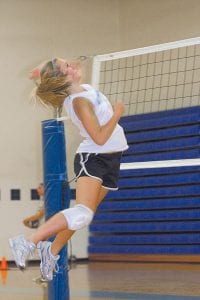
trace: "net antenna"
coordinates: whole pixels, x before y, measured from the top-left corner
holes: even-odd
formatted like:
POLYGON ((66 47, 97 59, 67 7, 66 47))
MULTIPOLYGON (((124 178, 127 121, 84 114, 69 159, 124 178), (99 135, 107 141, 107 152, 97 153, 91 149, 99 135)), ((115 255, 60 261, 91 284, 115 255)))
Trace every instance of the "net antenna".
POLYGON ((134 115, 168 110, 199 105, 200 101, 200 37, 188 39, 130 50, 95 56, 93 62, 92 83, 93 87, 97 88, 105 94, 113 104, 118 100, 124 101, 125 107, 125 115, 134 115))
POLYGON ((56 119, 61 117, 62 113, 62 111, 63 107, 61 105, 60 107, 54 108, 53 115, 54 118, 56 119))

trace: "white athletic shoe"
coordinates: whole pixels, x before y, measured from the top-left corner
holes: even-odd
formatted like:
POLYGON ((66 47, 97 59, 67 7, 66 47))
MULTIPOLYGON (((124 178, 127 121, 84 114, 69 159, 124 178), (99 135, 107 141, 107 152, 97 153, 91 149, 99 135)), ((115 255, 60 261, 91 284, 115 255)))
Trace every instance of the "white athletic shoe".
POLYGON ((25 239, 26 238, 22 235, 19 235, 18 237, 12 238, 9 239, 9 243, 12 253, 14 257, 15 262, 17 266, 18 267, 23 270, 24 269, 26 268, 26 261, 30 255, 33 256, 33 253, 36 248, 35 244, 25 239))
POLYGON ((59 255, 55 256, 52 255, 51 250, 51 245, 52 243, 48 241, 42 241, 38 243, 37 247, 39 256, 41 260, 40 267, 41 273, 44 280, 50 281, 53 279, 53 275, 54 271, 57 272, 58 272, 58 266, 57 262, 60 257, 59 255))

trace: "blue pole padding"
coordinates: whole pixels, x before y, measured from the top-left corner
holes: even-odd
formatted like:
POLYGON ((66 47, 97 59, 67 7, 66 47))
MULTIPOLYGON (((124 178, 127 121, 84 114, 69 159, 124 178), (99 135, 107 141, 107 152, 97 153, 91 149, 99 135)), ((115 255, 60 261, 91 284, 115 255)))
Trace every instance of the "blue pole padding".
MULTIPOLYGON (((66 149, 65 144, 64 123, 53 119, 51 120, 46 120, 42 122, 42 131, 43 153, 43 170, 44 174, 45 204, 45 218, 46 220, 61 210, 69 207, 70 197, 70 191, 69 186, 67 182, 66 149)), ((68 269, 67 246, 66 246, 59 252, 60 258, 58 262, 59 270, 58 272, 54 274, 54 278, 48 285, 48 300, 69 300, 68 269)))

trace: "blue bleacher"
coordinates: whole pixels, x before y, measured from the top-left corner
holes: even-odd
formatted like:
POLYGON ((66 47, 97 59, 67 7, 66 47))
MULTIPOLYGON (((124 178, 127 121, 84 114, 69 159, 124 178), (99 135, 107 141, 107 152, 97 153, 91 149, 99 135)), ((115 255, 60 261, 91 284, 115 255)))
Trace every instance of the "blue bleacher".
MULTIPOLYGON (((104 260, 107 254, 120 255, 162 255, 200 255, 200 166, 186 166, 184 167, 173 167, 129 170, 120 170, 119 187, 119 192, 110 191, 103 202, 102 202, 90 227, 89 249, 89 256, 97 255, 104 260)), ((122 117, 121 124, 125 131, 130 148, 123 154, 122 162, 137 162, 200 158, 200 107, 190 107, 168 111, 134 116, 122 117)))

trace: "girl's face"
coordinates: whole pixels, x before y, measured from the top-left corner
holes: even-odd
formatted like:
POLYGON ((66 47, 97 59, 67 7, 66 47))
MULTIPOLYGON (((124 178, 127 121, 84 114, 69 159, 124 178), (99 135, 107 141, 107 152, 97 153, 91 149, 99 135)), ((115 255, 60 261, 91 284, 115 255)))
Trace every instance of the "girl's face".
POLYGON ((76 83, 80 83, 82 76, 81 66, 79 62, 77 61, 71 61, 71 62, 64 59, 58 58, 57 61, 60 66, 60 68, 63 74, 68 76, 68 77, 71 81, 76 83))

